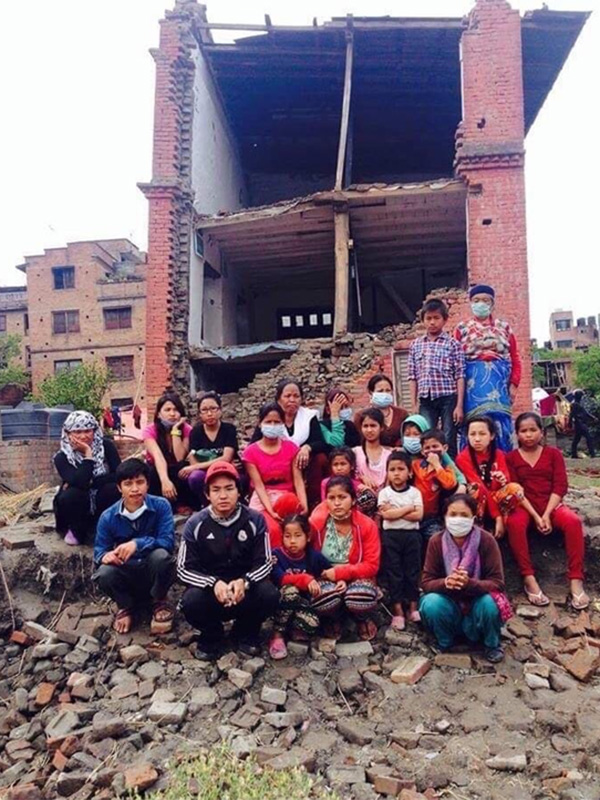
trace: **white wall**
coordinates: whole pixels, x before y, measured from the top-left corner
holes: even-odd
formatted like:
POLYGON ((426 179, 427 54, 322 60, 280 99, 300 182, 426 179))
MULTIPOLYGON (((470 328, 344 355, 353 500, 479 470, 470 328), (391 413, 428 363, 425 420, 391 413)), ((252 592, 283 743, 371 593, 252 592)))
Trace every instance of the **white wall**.
MULTIPOLYGON (((202 214, 214 214, 220 211, 234 211, 247 205, 247 191, 239 155, 210 73, 202 52, 198 48, 194 53, 195 70, 194 87, 194 107, 192 137, 192 160, 191 177, 195 210, 202 214)), ((224 277, 215 283, 224 284, 217 288, 212 280, 205 283, 203 261, 194 255, 193 237, 190 259, 190 308, 188 337, 191 344, 198 345, 202 343, 203 311, 209 306, 212 312, 211 319, 204 322, 204 339, 213 345, 235 343, 236 339, 235 326, 220 313, 223 309, 223 300, 234 290, 224 286, 228 279, 224 277)))

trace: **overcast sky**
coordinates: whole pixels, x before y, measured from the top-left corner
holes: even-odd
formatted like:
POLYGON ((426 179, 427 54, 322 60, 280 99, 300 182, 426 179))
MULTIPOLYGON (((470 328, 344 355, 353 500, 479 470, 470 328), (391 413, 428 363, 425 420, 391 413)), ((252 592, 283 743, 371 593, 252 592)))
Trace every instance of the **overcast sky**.
MULTIPOLYGON (((2 77, 1 184, 0 286, 23 282, 23 275, 13 269, 26 256, 76 240, 127 236, 144 249, 147 241, 147 203, 135 184, 150 179, 154 78, 154 64, 147 49, 158 45, 159 21, 170 0, 29 0, 5 5, 0 30, 0 73, 2 77)), ((578 317, 600 313, 600 274, 598 253, 600 164, 597 149, 600 138, 600 115, 596 77, 600 72, 600 25, 597 13, 590 19, 527 139, 527 191, 533 335, 546 340, 548 314, 557 307, 572 308, 578 317)), ((314 15, 321 21, 335 15, 461 16, 473 3, 460 0, 305 0, 299 6, 286 0, 208 0, 209 20, 229 22, 263 22, 265 11, 276 24, 310 24, 314 15)), ((597 0, 562 0, 549 4, 552 9, 589 10, 597 0)), ((512 2, 521 10, 539 7, 540 2, 512 2)))

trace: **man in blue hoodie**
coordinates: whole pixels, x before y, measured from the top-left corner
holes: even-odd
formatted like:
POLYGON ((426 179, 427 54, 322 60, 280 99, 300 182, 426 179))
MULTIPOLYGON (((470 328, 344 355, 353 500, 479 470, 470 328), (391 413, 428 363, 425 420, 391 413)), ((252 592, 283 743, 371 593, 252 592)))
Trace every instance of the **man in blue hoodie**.
POLYGON ((116 482, 123 498, 106 510, 99 519, 94 548, 94 561, 97 568, 93 577, 102 591, 116 603, 117 611, 113 625, 116 633, 126 633, 132 628, 134 608, 152 599, 151 633, 157 634, 170 632, 175 614, 165 598, 174 579, 174 521, 170 503, 165 499, 149 495, 149 468, 141 459, 130 458, 120 464, 116 471, 116 482))

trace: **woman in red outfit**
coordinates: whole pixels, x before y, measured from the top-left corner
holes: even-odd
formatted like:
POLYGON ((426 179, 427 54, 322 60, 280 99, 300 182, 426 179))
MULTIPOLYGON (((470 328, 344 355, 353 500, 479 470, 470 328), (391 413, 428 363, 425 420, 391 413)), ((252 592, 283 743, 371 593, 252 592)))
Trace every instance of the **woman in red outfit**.
POLYGON ((467 425, 466 432, 468 444, 457 457, 456 464, 463 473, 468 483, 468 493, 477 501, 477 519, 484 528, 492 530, 497 540, 505 535, 505 519, 507 514, 521 505, 535 520, 536 512, 525 497, 521 486, 511 481, 505 453, 497 447, 497 429, 494 420, 487 416, 478 416, 472 418, 467 425))
POLYGON ((322 553, 333 566, 321 572, 322 594, 313 601, 313 606, 319 615, 329 617, 331 621, 327 627, 328 638, 338 638, 341 632, 340 613, 344 609, 356 618, 359 637, 366 640, 373 639, 377 633, 377 626, 371 617, 376 608, 378 597, 376 577, 379 570, 381 545, 378 528, 374 521, 357 510, 355 489, 350 478, 341 476, 329 479, 326 489, 326 499, 311 513, 310 522, 315 532, 310 545, 322 553))
MULTIPOLYGON (((525 412, 517 417, 515 428, 519 446, 506 457, 512 480, 520 483, 536 514, 532 523, 542 535, 548 535, 554 528, 564 535, 568 566, 572 607, 577 610, 586 609, 590 602, 583 585, 584 540, 582 522, 575 512, 563 503, 563 498, 569 488, 563 455, 558 449, 543 444, 543 430, 541 417, 533 412, 525 412)), ((529 602, 539 606, 548 605, 549 601, 537 582, 530 558, 527 534, 532 525, 531 516, 522 508, 518 508, 507 517, 507 530, 510 547, 524 579, 524 586, 529 602)))

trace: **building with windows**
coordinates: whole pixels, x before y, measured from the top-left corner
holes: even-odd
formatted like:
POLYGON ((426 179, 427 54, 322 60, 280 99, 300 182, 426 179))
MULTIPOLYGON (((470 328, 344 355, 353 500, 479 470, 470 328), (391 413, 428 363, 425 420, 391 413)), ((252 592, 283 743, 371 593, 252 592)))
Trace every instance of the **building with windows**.
POLYGON ((553 349, 578 350, 585 350, 592 346, 597 346, 599 342, 598 318, 592 316, 575 319, 572 311, 556 310, 550 316, 550 341, 553 349))
MULTIPOLYGON (((498 315, 512 323, 523 354, 528 351, 530 335, 524 177, 525 139, 587 19, 587 13, 537 10, 521 15, 504 0, 477 0, 467 18, 344 17, 313 25, 277 26, 266 16, 264 26, 208 21, 206 7, 195 0, 177 0, 160 24, 160 46, 151 52, 156 64, 154 147, 151 181, 140 185, 149 202, 147 346, 147 401, 149 405, 169 385, 181 392, 206 384, 224 390, 235 366, 246 381, 269 369, 295 341, 325 337, 338 344, 346 334, 371 334, 397 322, 412 322, 426 295, 439 288, 465 288, 478 282, 495 285, 498 315), (236 31, 234 42, 222 43, 222 31, 236 31)), ((529 407, 532 377, 525 370, 517 407, 529 407)))
MULTIPOLYGON (((113 377, 110 402, 119 406, 130 405, 137 398, 138 404, 145 401, 144 367, 146 323, 146 290, 145 255, 126 238, 68 243, 66 247, 45 250, 42 255, 28 256, 18 268, 27 275, 27 289, 22 289, 21 325, 28 325, 26 345, 34 390, 45 377, 77 366, 86 361, 103 361, 113 377)), ((2 312, 2 290, 0 290, 0 316, 2 312)), ((18 324, 11 321, 11 330, 18 324)))
POLYGON ((29 346, 29 321, 27 299, 27 288, 23 286, 0 287, 0 336, 14 334, 19 336, 21 340, 21 351, 15 362, 28 369, 30 365, 29 346))

